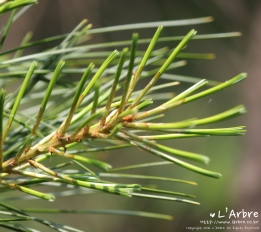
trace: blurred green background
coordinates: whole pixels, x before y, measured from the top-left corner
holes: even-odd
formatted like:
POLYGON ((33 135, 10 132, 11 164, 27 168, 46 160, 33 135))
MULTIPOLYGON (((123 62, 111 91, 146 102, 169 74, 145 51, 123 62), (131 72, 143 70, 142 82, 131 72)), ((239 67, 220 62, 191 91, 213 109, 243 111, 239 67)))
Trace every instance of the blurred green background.
MULTIPOLYGON (((192 52, 216 53, 216 59, 210 61, 198 60, 189 60, 188 65, 179 69, 175 69, 175 74, 179 74, 221 81, 227 80, 242 72, 247 72, 249 76, 247 80, 231 88, 188 105, 176 109, 166 114, 166 121, 170 121, 185 118, 209 116, 243 103, 249 111, 246 115, 213 125, 222 127, 231 126, 246 125, 248 131, 245 137, 217 137, 176 140, 167 144, 176 148, 208 155, 212 159, 208 168, 222 173, 223 177, 219 180, 208 178, 183 169, 174 165, 168 165, 148 168, 141 170, 133 170, 133 173, 164 176, 187 179, 198 182, 198 186, 187 186, 170 182, 162 183, 154 181, 146 183, 159 185, 163 189, 174 191, 183 191, 197 196, 196 200, 200 202, 200 206, 187 205, 182 203, 135 198, 127 198, 101 194, 92 194, 58 199, 54 202, 48 203, 39 200, 15 202, 16 206, 27 207, 58 207, 70 209, 124 209, 156 212, 174 215, 174 221, 158 220, 126 216, 96 215, 57 215, 57 222, 65 223, 86 231, 128 232, 157 231, 186 231, 187 226, 202 226, 199 221, 210 219, 209 214, 220 210, 229 209, 261 212, 260 156, 261 100, 260 60, 261 56, 261 2, 257 0, 204 0, 173 0, 145 0, 141 1, 135 0, 74 0, 39 0, 39 4, 30 8, 26 14, 12 26, 5 48, 10 48, 18 45, 26 32, 33 31, 33 40, 70 32, 82 19, 86 18, 92 23, 94 28, 133 23, 193 18, 208 16, 213 16, 216 21, 206 24, 181 27, 169 27, 164 29, 162 36, 184 35, 193 28, 200 34, 239 31, 243 33, 242 37, 215 40, 193 41, 189 43, 187 51, 192 52)), ((114 167, 159 160, 146 153, 132 148, 101 155, 107 159, 114 167)), ((125 31, 94 36, 92 41, 96 43, 131 39, 132 31, 125 31)), ((141 38, 148 38, 153 35, 154 29, 138 30, 141 38)), ((189 84, 182 84, 174 90, 178 92, 190 86, 189 84)), ((175 47, 175 43, 159 44, 159 47, 175 47)), ((54 215, 39 215, 53 220, 54 215)), ((39 47, 27 53, 39 51, 45 47, 39 47)))

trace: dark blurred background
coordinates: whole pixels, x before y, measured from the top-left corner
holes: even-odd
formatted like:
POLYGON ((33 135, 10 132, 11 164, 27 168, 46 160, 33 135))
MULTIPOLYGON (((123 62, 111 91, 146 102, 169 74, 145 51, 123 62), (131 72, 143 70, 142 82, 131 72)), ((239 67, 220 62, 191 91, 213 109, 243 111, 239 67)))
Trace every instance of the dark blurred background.
MULTIPOLYGON (((98 0, 94 1, 86 0, 39 0, 39 4, 30 8, 13 26, 7 39, 6 48, 18 46, 26 32, 33 31, 33 40, 70 32, 82 19, 86 18, 93 24, 93 28, 105 27, 133 23, 194 18, 208 16, 214 16, 215 22, 195 26, 169 27, 164 29, 162 36, 183 35, 193 28, 197 30, 199 34, 237 31, 242 32, 242 37, 199 41, 192 41, 186 51, 195 52, 212 52, 216 54, 216 59, 211 61, 197 60, 189 60, 188 66, 175 70, 175 74, 180 74, 221 81, 227 80, 242 72, 247 72, 249 76, 246 80, 231 88, 187 106, 176 109, 168 114, 166 120, 170 121, 178 114, 177 118, 202 117, 221 112, 242 103, 246 106, 248 113, 238 118, 229 120, 216 125, 221 127, 230 126, 246 125, 248 131, 245 137, 217 137, 182 140, 177 140, 169 144, 174 147, 208 155, 211 159, 210 169, 221 172, 223 176, 220 181, 195 174, 172 165, 145 169, 138 173, 188 179, 198 182, 198 187, 170 183, 158 184, 164 189, 175 191, 182 191, 197 195, 197 201, 201 202, 200 206, 187 205, 181 203, 134 198, 132 199, 100 194, 58 199, 55 203, 45 203, 44 207, 49 207, 97 209, 122 209, 148 211, 170 214, 174 216, 174 221, 166 221, 124 216, 96 215, 58 215, 57 222, 65 223, 86 231, 128 232, 155 231, 187 231, 186 226, 203 226, 198 221, 210 219, 209 214, 220 210, 224 211, 225 207, 239 211, 257 211, 261 214, 261 186, 260 182, 261 146, 260 136, 261 122, 261 83, 260 79, 261 41, 261 0, 211 0, 207 1, 193 0, 184 1, 180 0, 142 0, 98 0)), ((115 166, 158 160, 145 153, 131 149, 113 153, 107 159, 115 166)), ((133 31, 123 31, 125 32, 109 33, 96 35, 92 40, 96 43, 130 39, 133 31)), ((148 38, 152 36, 155 29, 138 30, 141 38, 148 38)), ((41 201, 30 201, 30 207, 43 206, 41 201)), ((174 47, 177 43, 168 43, 159 45, 174 47)), ((45 47, 39 47, 29 52, 39 51, 45 47)), ((179 88, 185 88, 191 85, 184 84, 179 88)), ((22 206, 28 203, 18 202, 22 206)), ((50 215, 45 218, 52 219, 50 215)))

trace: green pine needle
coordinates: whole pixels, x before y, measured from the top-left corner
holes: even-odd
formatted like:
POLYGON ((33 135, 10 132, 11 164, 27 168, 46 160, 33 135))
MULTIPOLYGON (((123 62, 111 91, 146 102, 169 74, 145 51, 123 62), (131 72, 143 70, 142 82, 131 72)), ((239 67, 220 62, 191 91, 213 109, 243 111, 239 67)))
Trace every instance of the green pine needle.
MULTIPOLYGON (((0 192, 4 194, 15 193, 1 198, 5 200, 30 199, 37 198, 52 201, 57 197, 72 196, 79 194, 107 193, 129 197, 135 197, 199 205, 199 202, 191 200, 195 195, 160 188, 162 183, 182 183, 190 185, 198 185, 193 181, 183 180, 172 176, 135 173, 118 173, 123 171, 160 166, 170 164, 180 166, 189 171, 214 178, 220 178, 221 174, 189 163, 180 159, 207 164, 210 159, 205 155, 174 148, 170 142, 168 147, 161 140, 181 139, 208 136, 238 136, 246 134, 246 128, 242 126, 214 128, 198 128, 198 126, 211 124, 246 113, 245 107, 240 105, 208 117, 188 119, 184 116, 180 121, 165 122, 163 118, 165 113, 175 107, 177 114, 180 106, 210 95, 233 86, 247 77, 247 73, 242 73, 223 83, 216 81, 175 74, 177 68, 184 67, 187 63, 186 59, 212 60, 216 55, 209 53, 182 51, 194 40, 228 38, 242 35, 236 32, 196 35, 194 28, 184 36, 160 37, 164 27, 204 24, 213 21, 213 17, 141 23, 100 28, 94 28, 84 19, 69 33, 31 42, 32 33, 27 33, 18 46, 1 52, 0 75, 1 88, 0 93, 0 192), (111 151, 121 149, 122 156, 126 156, 125 149, 131 148, 137 153, 141 150, 157 157, 160 161, 134 164, 112 168, 113 160, 109 159, 111 151), (153 37, 139 39, 139 35, 134 32, 131 40, 96 43, 91 44, 90 40, 93 34, 142 29, 143 28, 156 28, 153 37), (38 45, 49 45, 47 50, 32 54, 26 49, 38 45), (177 47, 171 48, 163 47, 155 49, 155 47, 166 41, 178 41, 177 47), (193 83, 191 87, 179 93, 175 86, 183 82, 193 83), (54 189, 52 193, 45 193, 36 188, 42 185, 54 189), (146 181, 159 181, 159 186, 147 186, 146 181), (105 181, 108 178, 121 179, 123 183, 105 181), (123 49, 118 59, 118 50, 108 51, 112 48, 123 49), (57 45, 52 48, 49 44, 56 41, 57 45), (135 183, 129 184, 127 179, 134 179, 135 183), (144 43, 148 49, 140 49, 144 43), (146 184, 142 187, 136 180, 146 184), (164 83, 156 84, 162 78, 164 83), (51 165, 48 159, 55 160, 51 165), (27 55, 22 54, 26 50, 27 55)), ((135 216, 171 220, 172 216, 163 214, 139 211, 103 209, 56 209, 48 208, 21 209, 0 202, 0 213, 6 217, 0 220, 0 226, 14 231, 37 231, 18 221, 33 221, 58 231, 82 231, 75 228, 35 217, 31 213, 111 214, 135 216)), ((0 50, 7 41, 11 26, 36 0, 10 0, 0 2, 0 14, 11 11, 1 31, 0 50), (28 6, 18 11, 21 6, 28 6)))

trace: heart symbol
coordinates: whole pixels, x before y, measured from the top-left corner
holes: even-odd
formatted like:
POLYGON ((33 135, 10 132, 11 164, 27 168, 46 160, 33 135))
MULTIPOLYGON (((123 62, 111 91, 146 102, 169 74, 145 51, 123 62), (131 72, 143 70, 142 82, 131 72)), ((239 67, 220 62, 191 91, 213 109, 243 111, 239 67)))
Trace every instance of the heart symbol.
POLYGON ((210 213, 210 216, 213 218, 215 215, 215 213, 210 213))

